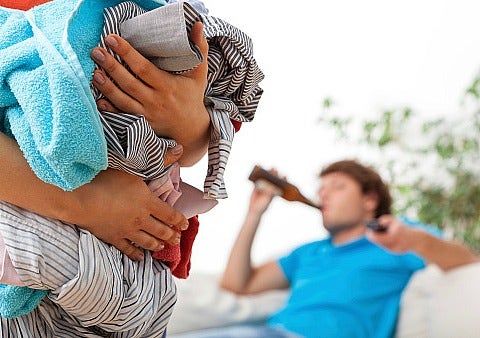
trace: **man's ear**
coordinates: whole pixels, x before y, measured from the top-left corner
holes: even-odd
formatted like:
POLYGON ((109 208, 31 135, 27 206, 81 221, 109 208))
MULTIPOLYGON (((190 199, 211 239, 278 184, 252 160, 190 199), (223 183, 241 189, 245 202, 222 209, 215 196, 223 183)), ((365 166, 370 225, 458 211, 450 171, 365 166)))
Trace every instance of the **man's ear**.
POLYGON ((373 192, 369 192, 364 195, 364 205, 366 210, 375 214, 375 210, 377 209, 378 205, 378 196, 377 194, 373 192))

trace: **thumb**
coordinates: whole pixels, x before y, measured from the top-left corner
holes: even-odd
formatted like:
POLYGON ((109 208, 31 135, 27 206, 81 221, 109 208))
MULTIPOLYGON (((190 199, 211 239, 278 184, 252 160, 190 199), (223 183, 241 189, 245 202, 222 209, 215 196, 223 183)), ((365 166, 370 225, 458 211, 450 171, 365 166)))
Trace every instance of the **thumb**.
POLYGON ((166 167, 178 161, 182 155, 183 153, 183 146, 179 144, 177 144, 174 148, 168 149, 164 157, 164 166, 166 167))

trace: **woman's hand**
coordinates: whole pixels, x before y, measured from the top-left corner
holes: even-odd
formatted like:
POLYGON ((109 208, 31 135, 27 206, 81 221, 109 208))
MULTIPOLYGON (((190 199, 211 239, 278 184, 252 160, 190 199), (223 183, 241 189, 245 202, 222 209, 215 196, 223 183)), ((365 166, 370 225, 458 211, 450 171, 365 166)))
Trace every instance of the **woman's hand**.
MULTIPOLYGON (((0 132, 0 154, 3 159, 0 163, 0 199, 45 216, 78 225, 88 230, 93 234, 104 241, 113 245, 134 260, 142 259, 143 251, 137 247, 152 250, 156 250, 162 247, 163 242, 176 243, 179 239, 176 229, 185 229, 188 225, 186 218, 179 212, 154 195, 140 178, 127 173, 111 169, 101 172, 90 182, 70 192, 61 189, 53 185, 41 181, 30 168, 16 142, 0 132)), ((167 156, 169 162, 173 164, 181 155, 181 145, 175 154, 171 148, 167 156)))
POLYGON ((137 260, 142 259, 144 253, 139 248, 151 250, 161 250, 166 242, 177 245, 180 241, 180 234, 174 229, 185 230, 188 226, 188 221, 182 214, 153 194, 142 179, 124 172, 113 169, 109 169, 98 174, 92 182, 73 191, 77 205, 69 210, 69 215, 63 218, 73 218, 76 224, 88 230, 98 238, 113 245, 132 259, 137 260))
POLYGON ((117 110, 127 113, 142 115, 147 119, 157 135, 174 139, 183 146, 184 150, 183 156, 179 161, 182 166, 190 166, 200 160, 208 149, 210 118, 203 101, 207 80, 207 69, 208 44, 203 35, 203 25, 198 22, 192 27, 191 38, 201 50, 204 60, 200 65, 193 70, 180 75, 174 75, 159 69, 139 53, 126 41, 117 35, 109 35, 104 41, 129 67, 135 76, 119 63, 104 49, 99 47, 92 50, 91 56, 100 67, 110 76, 113 81, 100 70, 96 70, 93 77, 93 83, 103 94, 108 100, 99 100, 98 105, 100 109, 116 111, 117 110))

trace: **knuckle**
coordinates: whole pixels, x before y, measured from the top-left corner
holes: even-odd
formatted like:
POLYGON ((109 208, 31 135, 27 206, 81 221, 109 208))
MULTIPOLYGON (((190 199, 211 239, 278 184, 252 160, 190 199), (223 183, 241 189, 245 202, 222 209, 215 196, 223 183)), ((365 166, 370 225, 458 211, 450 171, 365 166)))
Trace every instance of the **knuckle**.
POLYGON ((117 70, 118 66, 117 62, 112 58, 108 58, 102 66, 102 67, 107 73, 112 74, 117 70))
POLYGON ((159 230, 159 234, 158 238, 162 239, 163 240, 168 240, 173 236, 172 232, 174 232, 167 226, 165 226, 160 229, 162 230, 159 230))
POLYGON ((142 218, 137 216, 137 217, 134 218, 132 223, 135 228, 140 228, 143 224, 142 218))
POLYGON ((172 211, 168 213, 165 217, 164 221, 169 225, 175 225, 180 222, 181 217, 180 216, 178 213, 173 210, 172 211))
POLYGON ((137 249, 132 245, 126 243, 120 247, 120 251, 129 257, 134 257, 135 253, 137 249))
POLYGON ((146 249, 151 250, 155 250, 158 246, 158 241, 152 238, 149 238, 144 241, 141 246, 146 249))
POLYGON ((140 78, 144 78, 149 75, 150 75, 151 71, 151 68, 147 66, 149 66, 149 64, 142 62, 138 62, 140 63, 136 63, 135 66, 134 71, 136 75, 140 78))
POLYGON ((129 93, 134 93, 138 91, 138 84, 133 81, 131 81, 124 83, 122 86, 123 91, 129 93))

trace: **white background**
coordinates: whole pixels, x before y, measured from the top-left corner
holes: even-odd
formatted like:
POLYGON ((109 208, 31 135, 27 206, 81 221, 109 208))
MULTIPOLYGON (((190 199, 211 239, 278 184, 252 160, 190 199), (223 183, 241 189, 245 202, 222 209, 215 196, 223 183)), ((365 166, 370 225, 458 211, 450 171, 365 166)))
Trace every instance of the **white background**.
MULTIPOLYGON (((253 166, 259 164, 267 168, 275 167, 308 196, 314 199, 318 182, 317 175, 321 167, 332 161, 346 157, 362 159, 364 155, 352 148, 340 147, 328 129, 318 123, 324 98, 331 97, 336 104, 336 109, 347 114, 371 114, 387 108, 411 107, 418 113, 445 116, 457 112, 464 92, 478 71, 480 64, 480 3, 475 0, 436 1, 430 0, 358 0, 254 1, 204 0, 212 15, 221 18, 241 29, 253 39, 255 59, 265 74, 265 80, 260 83, 264 93, 253 122, 244 124, 235 138, 225 177, 229 197, 208 213, 200 216, 200 230, 193 248, 192 271, 221 272, 245 214, 252 185, 247 178, 253 166)), ((276 199, 265 215, 254 245, 252 257, 255 262, 260 262, 286 252, 298 244, 324 236, 320 214, 312 208, 276 199)), ((184 180, 202 189, 207 167, 206 157, 200 163, 181 172, 184 180)))

